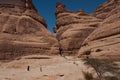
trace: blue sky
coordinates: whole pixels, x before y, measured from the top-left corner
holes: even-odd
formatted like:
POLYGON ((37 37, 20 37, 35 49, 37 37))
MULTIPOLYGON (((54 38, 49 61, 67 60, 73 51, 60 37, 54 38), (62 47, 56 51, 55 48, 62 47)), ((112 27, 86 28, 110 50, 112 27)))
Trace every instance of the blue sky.
POLYGON ((55 17, 54 13, 56 8, 56 4, 57 2, 61 2, 66 5, 66 9, 70 10, 75 11, 82 9, 86 11, 86 12, 90 14, 90 13, 94 12, 99 5, 107 1, 108 0, 32 0, 33 2, 33 3, 38 11, 39 14, 45 19, 48 26, 48 28, 53 34, 53 28, 55 25, 56 18, 55 17))

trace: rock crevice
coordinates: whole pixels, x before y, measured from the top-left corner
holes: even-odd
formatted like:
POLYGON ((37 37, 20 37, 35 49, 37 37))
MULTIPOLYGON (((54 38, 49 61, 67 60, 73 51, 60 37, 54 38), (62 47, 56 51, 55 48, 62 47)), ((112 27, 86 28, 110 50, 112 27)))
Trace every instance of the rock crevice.
POLYGON ((78 51, 81 46, 81 45, 84 40, 92 31, 98 27, 98 26, 102 21, 102 20, 90 15, 86 13, 85 12, 84 10, 80 10, 76 12, 71 12, 73 11, 66 10, 65 5, 61 3, 57 3, 56 8, 55 14, 56 16, 56 27, 54 28, 56 33, 56 38, 60 41, 61 47, 63 51, 63 54, 68 55, 72 55, 77 54, 78 51))

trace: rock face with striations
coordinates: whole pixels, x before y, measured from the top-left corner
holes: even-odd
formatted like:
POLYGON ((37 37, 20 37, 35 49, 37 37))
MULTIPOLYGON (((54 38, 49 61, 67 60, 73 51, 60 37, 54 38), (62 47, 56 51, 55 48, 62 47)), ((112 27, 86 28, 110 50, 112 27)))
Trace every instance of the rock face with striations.
POLYGON ((108 15, 113 9, 117 8, 120 4, 119 5, 120 1, 120 0, 109 0, 103 4, 97 8, 97 9, 93 14, 94 16, 101 19, 105 19, 106 18, 110 16, 108 15))
POLYGON ((101 22, 101 19, 97 19, 97 18, 86 13, 82 10, 75 12, 70 11, 65 9, 65 5, 61 3, 58 2, 56 6, 56 13, 55 11, 56 19, 56 27, 54 29, 56 36, 57 40, 58 39, 60 43, 60 48, 62 49, 62 53, 65 55, 72 55, 78 52, 79 48, 81 47, 82 43, 91 32, 98 27, 101 22))
MULTIPOLYGON (((106 16, 102 23, 100 24, 98 28, 93 31, 85 40, 83 43, 84 46, 80 49, 79 53, 79 57, 87 53, 88 52, 92 53, 91 54, 91 56, 101 58, 103 57, 113 59, 111 58, 116 59, 120 59, 119 55, 120 57, 120 0, 109 0, 109 1, 102 5, 96 10, 94 14, 99 13, 102 15, 107 12, 103 10, 109 9, 106 15, 104 16, 106 16)), ((101 17, 97 15, 97 17, 101 18, 101 17)))
POLYGON ((32 1, 30 0, 0 0, 0 59, 5 59, 12 58, 12 57, 24 55, 29 54, 37 54, 35 53, 42 54, 58 54, 58 43, 56 38, 47 30, 47 26, 44 19, 40 16, 38 15, 37 11, 32 3, 32 1))

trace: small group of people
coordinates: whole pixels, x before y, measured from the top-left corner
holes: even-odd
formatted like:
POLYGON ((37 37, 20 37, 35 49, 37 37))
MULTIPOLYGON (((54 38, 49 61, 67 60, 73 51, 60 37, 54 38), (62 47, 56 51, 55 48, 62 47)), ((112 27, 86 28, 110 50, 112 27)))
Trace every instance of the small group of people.
MULTIPOLYGON (((63 56, 62 53, 62 48, 59 48, 59 53, 62 57, 63 56)), ((30 66, 28 64, 27 69, 27 71, 30 71, 30 66)), ((42 66, 40 66, 40 70, 42 73, 42 66)))

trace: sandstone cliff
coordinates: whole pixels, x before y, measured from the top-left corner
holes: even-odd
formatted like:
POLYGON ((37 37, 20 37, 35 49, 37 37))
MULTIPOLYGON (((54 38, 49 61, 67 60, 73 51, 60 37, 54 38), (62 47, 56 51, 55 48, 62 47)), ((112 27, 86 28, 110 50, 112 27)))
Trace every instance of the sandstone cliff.
POLYGON ((97 10, 92 14, 96 17, 99 18, 104 19, 110 16, 108 15, 113 9, 117 8, 120 4, 120 0, 108 0, 108 1, 98 7, 97 10))
POLYGON ((37 54, 35 53, 42 54, 58 54, 58 44, 56 38, 47 30, 47 26, 44 19, 40 16, 38 15, 37 11, 31 1, 32 0, 0 0, 0 59, 6 59, 11 58, 17 56, 29 54, 37 54))
POLYGON ((120 46, 120 5, 119 7, 120 3, 120 0, 110 0, 97 9, 94 14, 96 14, 96 12, 99 13, 105 13, 107 12, 104 12, 104 9, 112 7, 111 8, 109 12, 110 13, 107 13, 105 19, 103 21, 99 26, 99 27, 92 32, 86 39, 83 43, 83 47, 80 49, 79 53, 79 57, 88 52, 90 52, 92 57, 104 58, 102 57, 113 59, 118 59, 116 60, 120 59, 120 48, 119 50, 120 46))
POLYGON ((72 55, 78 52, 79 48, 80 48, 82 43, 85 39, 92 31, 98 27, 101 22, 101 19, 97 19, 97 18, 86 13, 85 12, 84 10, 80 10, 76 12, 74 12, 67 10, 66 9, 64 4, 58 2, 56 6, 56 13, 55 11, 56 19, 56 28, 55 26, 54 30, 56 33, 56 38, 59 40, 60 44, 60 48, 62 49, 62 53, 66 55, 72 55))

